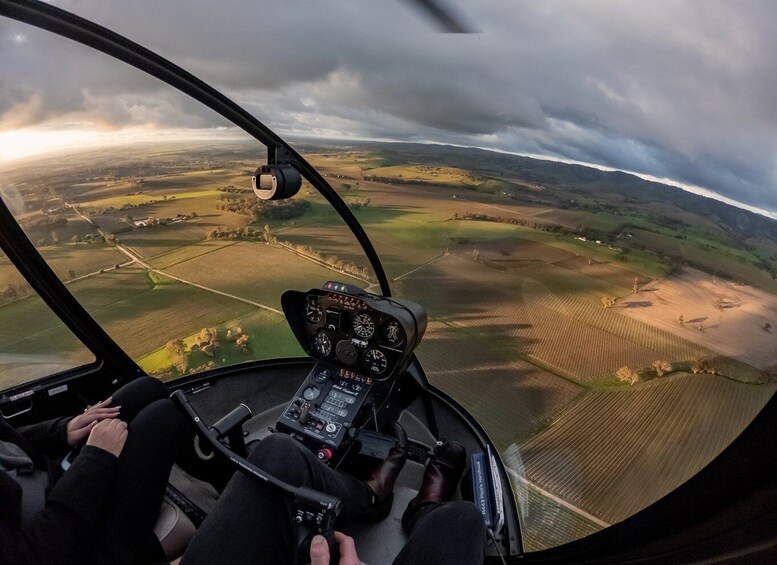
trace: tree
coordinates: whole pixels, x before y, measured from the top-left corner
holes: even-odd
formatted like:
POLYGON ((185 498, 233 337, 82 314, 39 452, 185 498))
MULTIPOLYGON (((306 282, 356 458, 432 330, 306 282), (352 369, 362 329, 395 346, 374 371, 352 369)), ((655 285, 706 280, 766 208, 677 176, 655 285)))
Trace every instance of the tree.
POLYGON ((613 297, 601 297, 601 302, 604 308, 606 309, 610 308, 616 304, 617 298, 613 297))
POLYGON ((181 373, 185 372, 188 362, 187 354, 187 349, 182 339, 178 338, 176 339, 172 339, 168 341, 165 347, 174 363, 181 373))
POLYGON ((56 231, 52 231, 51 234, 51 240, 53 244, 57 245, 60 243, 60 239, 56 231))
POLYGON ((474 249, 472 253, 472 256, 474 260, 479 262, 480 260, 480 254, 479 250, 475 249, 474 249))
POLYGON ((638 277, 635 276, 633 284, 633 289, 632 289, 634 294, 638 293, 640 288, 639 283, 638 277))
POLYGON ((69 279, 73 279, 76 278, 76 273, 74 270, 70 269, 68 272, 68 277, 69 279))
POLYGON ((768 332, 771 328, 771 324, 767 322, 762 326, 762 330, 763 329, 768 332))
POLYGON ((82 238, 77 234, 75 234, 71 239, 72 243, 80 243, 82 240, 82 238))
POLYGON ((622 366, 616 373, 617 378, 622 382, 626 382, 631 385, 639 381, 639 374, 632 370, 627 366, 622 366))
POLYGON ((652 365, 656 373, 657 377, 661 377, 665 374, 671 372, 673 368, 672 364, 668 361, 664 360, 655 360, 652 365))
POLYGON ((678 323, 679 325, 683 325, 685 321, 684 318, 684 316, 682 314, 678 316, 678 323))

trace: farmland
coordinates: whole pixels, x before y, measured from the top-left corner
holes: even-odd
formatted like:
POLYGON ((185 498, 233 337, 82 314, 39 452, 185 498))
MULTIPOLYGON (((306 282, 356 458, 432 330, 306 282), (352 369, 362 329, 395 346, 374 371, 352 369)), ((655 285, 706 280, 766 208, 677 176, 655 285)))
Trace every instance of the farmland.
POLYGON ((521 449, 529 480, 610 523, 622 520, 653 502, 692 476, 708 463, 738 435, 738 431, 750 422, 774 392, 774 386, 744 386, 719 376, 680 374, 660 383, 653 381, 627 391, 588 393, 549 428, 524 444, 521 449))
MULTIPOLYGON (((741 432, 774 393, 777 353, 772 326, 777 324, 777 224, 667 187, 577 167, 459 148, 395 144, 303 145, 298 146, 334 187, 363 226, 383 262, 393 293, 421 303, 431 319, 417 354, 430 381, 460 402, 484 427, 508 467, 521 518, 526 549, 537 550, 576 539, 625 518, 666 494, 709 462, 741 432)), ((302 353, 279 312, 281 292, 289 288, 306 289, 334 279, 377 291, 376 278, 353 235, 321 195, 306 184, 295 199, 307 202, 290 217, 275 217, 268 208, 251 208, 250 176, 256 165, 254 144, 173 144, 84 153, 81 157, 22 163, 2 173, 19 199, 17 218, 54 270, 89 312, 146 371, 167 379, 215 366, 302 353)), ((8 260, 0 263, 0 315, 11 322, 0 325, 4 387, 91 361, 91 357, 31 294, 8 260)))

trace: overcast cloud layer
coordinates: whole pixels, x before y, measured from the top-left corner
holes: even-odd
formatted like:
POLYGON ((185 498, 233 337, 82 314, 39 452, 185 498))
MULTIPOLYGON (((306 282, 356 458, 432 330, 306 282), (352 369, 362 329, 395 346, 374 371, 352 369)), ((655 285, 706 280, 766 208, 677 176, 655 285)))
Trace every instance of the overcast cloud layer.
MULTIPOLYGON (((561 157, 630 170, 702 186, 739 201, 777 211, 777 4, 773 1, 614 1, 493 0, 457 3, 481 32, 473 35, 440 34, 407 0, 285 0, 281 2, 190 0, 140 1, 62 0, 57 5, 98 22, 162 54, 229 95, 279 133, 445 142, 561 157)), ((145 125, 200 129, 225 123, 199 105, 133 70, 65 40, 0 19, 0 131, 49 123, 90 121, 103 128, 145 125)))

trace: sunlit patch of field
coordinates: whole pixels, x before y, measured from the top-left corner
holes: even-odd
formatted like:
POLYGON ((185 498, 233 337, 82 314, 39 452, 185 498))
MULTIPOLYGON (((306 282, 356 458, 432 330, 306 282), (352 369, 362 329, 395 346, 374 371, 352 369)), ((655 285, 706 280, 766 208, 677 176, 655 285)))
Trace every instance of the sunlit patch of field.
POLYGON ((777 328, 777 296, 752 287, 715 279, 710 275, 691 269, 685 269, 682 273, 658 280, 648 285, 637 294, 624 299, 617 307, 619 313, 687 340, 691 340, 708 348, 761 368, 777 365, 777 340, 774 328, 764 329, 766 323, 777 328), (682 315, 685 323, 680 324, 678 318, 682 315))
MULTIPOLYGON (((211 362, 216 366, 224 366, 242 363, 258 359, 302 356, 304 352, 296 340, 283 316, 268 311, 254 310, 241 317, 214 326, 222 337, 219 348, 214 357, 210 357, 201 352, 187 354, 187 369, 196 369, 211 362), (245 353, 237 349, 234 344, 224 339, 228 329, 240 328, 244 334, 249 336, 250 353, 245 353)), ((173 368, 179 361, 173 358, 168 348, 162 347, 139 360, 138 364, 148 373, 160 372, 164 373, 181 374, 173 368)), ((199 331, 185 337, 181 336, 187 348, 192 349, 199 331)))
POLYGON ((613 392, 588 393, 549 428, 523 444, 520 450, 528 479, 542 488, 610 523, 622 520, 667 494, 698 472, 735 439, 763 407, 775 391, 775 385, 745 385, 718 376, 685 374, 613 392))
MULTIPOLYGON (((164 346, 171 339, 193 334, 204 327, 211 327, 242 316, 254 309, 250 305, 171 280, 150 286, 144 273, 137 269, 137 280, 128 288, 124 298, 115 297, 112 302, 100 307, 89 309, 90 313, 105 329, 110 336, 134 359, 140 359, 164 346), (140 283, 144 286, 145 290, 139 290, 140 283)), ((116 282, 106 280, 106 287, 116 282)))
POLYGON ((396 165, 392 166, 372 168, 364 173, 372 176, 396 179, 404 182, 417 181, 438 184, 476 187, 484 182, 485 178, 478 175, 469 170, 450 167, 427 165, 396 165))

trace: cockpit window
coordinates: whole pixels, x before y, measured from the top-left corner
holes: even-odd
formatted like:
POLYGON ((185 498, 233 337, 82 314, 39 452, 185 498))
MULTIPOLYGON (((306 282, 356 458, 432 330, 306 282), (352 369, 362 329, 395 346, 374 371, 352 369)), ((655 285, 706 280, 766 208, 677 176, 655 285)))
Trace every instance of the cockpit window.
MULTIPOLYGON (((643 196, 620 201, 623 180, 600 172, 571 183, 565 166, 478 150, 440 146, 363 143, 341 150, 341 159, 319 162, 330 177, 345 173, 351 177, 341 181, 359 189, 363 199, 369 199, 369 212, 360 217, 388 272, 394 293, 425 305, 431 319, 417 354, 430 381, 461 403, 487 431, 507 468, 521 521, 524 549, 532 552, 576 540, 625 519, 664 496, 698 472, 736 438, 774 394, 777 354, 772 327, 777 306, 777 283, 755 255, 747 255, 727 239, 728 226, 716 226, 681 192, 657 205, 649 195, 666 197, 669 187, 633 188, 643 196), (606 201, 618 202, 617 211, 607 211, 606 201)), ((767 230, 771 220, 756 220, 767 230)))
MULTIPOLYGON (((26 281, 4 253, 0 252, 0 391, 41 378, 91 363, 95 360, 94 356, 49 308, 26 281)), ((64 263, 69 261, 64 252, 58 259, 64 263)))
MULTIPOLYGON (((134 85, 144 96, 109 94, 101 102, 84 93, 82 109, 29 127, 4 130, 5 139, 38 139, 42 145, 71 137, 72 141, 54 151, 34 153, 0 162, 7 197, 17 200, 16 217, 24 231, 66 286, 106 331, 145 371, 166 380, 216 367, 260 359, 302 355, 280 310, 280 296, 285 289, 320 286, 332 278, 366 287, 376 282, 358 243, 326 200, 307 182, 293 199, 267 202, 255 197, 250 179, 258 166, 265 163, 267 148, 220 117, 164 84, 149 84, 150 79, 138 71, 64 39, 19 25, 25 43, 42 40, 49 48, 29 51, 47 59, 53 52, 86 62, 80 93, 104 92, 107 83, 134 85), (125 106, 126 113, 106 112, 105 103, 125 106), (106 119, 116 132, 106 136, 106 119)), ((29 97, 54 95, 27 82, 21 68, 13 79, 29 97)))

